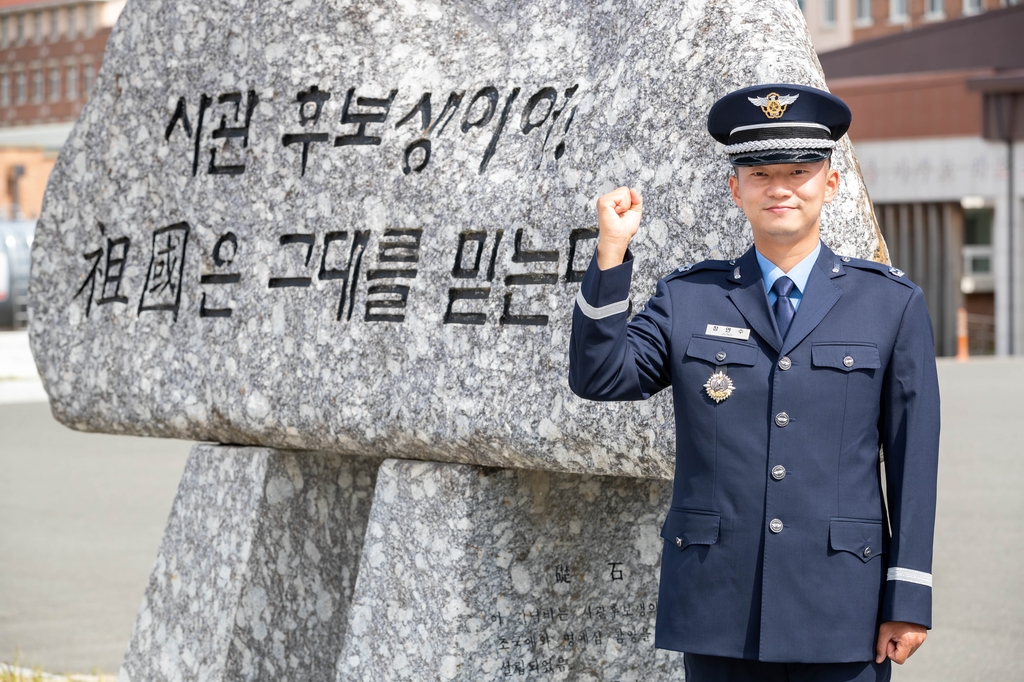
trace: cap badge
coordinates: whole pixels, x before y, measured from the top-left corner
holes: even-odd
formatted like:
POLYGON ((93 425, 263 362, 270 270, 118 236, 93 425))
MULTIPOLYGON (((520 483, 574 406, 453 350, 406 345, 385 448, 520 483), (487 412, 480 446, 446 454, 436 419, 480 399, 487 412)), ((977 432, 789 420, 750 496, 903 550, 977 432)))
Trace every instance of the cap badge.
POLYGON ((777 119, 782 117, 788 106, 793 103, 799 98, 799 94, 795 95, 780 95, 773 92, 764 97, 748 97, 749 101, 756 106, 759 106, 766 116, 770 119, 777 119))
POLYGON ((709 397, 719 403, 731 396, 734 390, 734 385, 730 377, 720 370, 710 376, 704 386, 709 397))

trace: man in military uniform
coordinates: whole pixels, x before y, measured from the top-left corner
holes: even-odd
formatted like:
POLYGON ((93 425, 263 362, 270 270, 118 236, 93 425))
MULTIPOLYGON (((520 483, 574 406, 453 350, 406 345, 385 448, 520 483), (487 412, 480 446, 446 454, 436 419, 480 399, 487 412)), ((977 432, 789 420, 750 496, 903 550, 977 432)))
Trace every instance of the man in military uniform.
POLYGON ((931 571, 939 424, 939 402, 931 326, 922 291, 894 267, 836 255, 819 240, 820 210, 839 191, 839 173, 829 165, 832 148, 850 126, 850 109, 830 93, 797 85, 775 84, 737 90, 718 101, 709 113, 709 133, 723 144, 735 172, 729 179, 732 196, 752 225, 754 246, 737 259, 685 265, 660 281, 654 295, 632 320, 626 319, 633 258, 627 247, 640 224, 643 200, 635 190, 623 186, 597 200, 600 240, 576 301, 570 351, 570 386, 578 396, 595 400, 639 400, 672 386, 677 443, 673 501, 665 522, 656 647, 683 651, 687 682, 806 680, 835 682, 890 680, 890 660, 902 664, 922 643, 931 624, 931 571))

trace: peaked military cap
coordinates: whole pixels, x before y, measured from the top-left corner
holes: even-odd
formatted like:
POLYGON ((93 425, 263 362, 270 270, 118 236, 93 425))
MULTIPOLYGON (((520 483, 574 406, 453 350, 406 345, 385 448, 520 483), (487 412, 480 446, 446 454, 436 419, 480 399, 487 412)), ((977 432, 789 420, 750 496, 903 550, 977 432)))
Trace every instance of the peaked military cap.
POLYGON ((731 164, 739 166, 752 166, 785 163, 808 163, 828 158, 838 141, 849 129, 852 117, 849 107, 837 97, 823 90, 794 84, 766 84, 741 89, 725 95, 714 104, 709 112, 707 127, 713 138, 724 145, 731 164))

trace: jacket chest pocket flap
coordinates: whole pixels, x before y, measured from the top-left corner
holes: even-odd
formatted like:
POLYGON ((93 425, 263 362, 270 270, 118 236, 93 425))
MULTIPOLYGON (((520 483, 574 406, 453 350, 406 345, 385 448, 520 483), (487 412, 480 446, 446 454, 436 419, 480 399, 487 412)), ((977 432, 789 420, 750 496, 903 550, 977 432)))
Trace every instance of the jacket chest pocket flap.
POLYGON ((716 544, 718 540, 721 517, 718 513, 682 510, 673 508, 669 512, 661 532, 661 537, 681 550, 691 545, 709 545, 716 544))
POLYGON ((848 372, 856 370, 873 369, 880 368, 880 358, 876 344, 866 343, 829 343, 812 343, 812 362, 813 366, 830 368, 848 372))
POLYGON ((866 563, 875 557, 887 551, 887 544, 881 521, 875 521, 854 519, 832 518, 830 522, 829 534, 831 548, 836 551, 844 551, 853 554, 866 563))
POLYGON ((759 350, 756 344, 700 335, 692 335, 686 350, 686 356, 694 358, 718 365, 728 364, 752 366, 756 364, 759 350))

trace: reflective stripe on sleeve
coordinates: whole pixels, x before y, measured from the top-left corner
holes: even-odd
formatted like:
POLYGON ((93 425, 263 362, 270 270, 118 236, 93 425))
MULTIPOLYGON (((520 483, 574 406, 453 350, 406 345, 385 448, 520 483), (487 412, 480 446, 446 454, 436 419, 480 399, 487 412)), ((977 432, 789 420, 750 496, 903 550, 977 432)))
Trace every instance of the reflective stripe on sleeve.
POLYGON ((581 289, 576 298, 576 302, 585 316, 592 319, 598 320, 622 313, 627 312, 629 306, 629 302, 628 298, 622 301, 610 304, 600 307, 591 306, 585 299, 581 289))
POLYGON ((923 585, 928 587, 932 587, 932 574, 906 568, 890 567, 887 573, 887 580, 891 581, 895 580, 908 582, 923 585))

